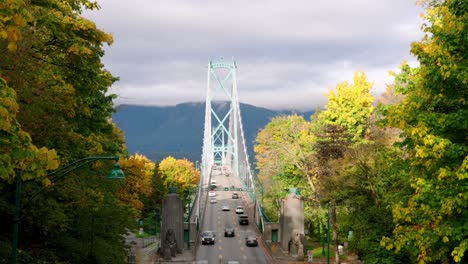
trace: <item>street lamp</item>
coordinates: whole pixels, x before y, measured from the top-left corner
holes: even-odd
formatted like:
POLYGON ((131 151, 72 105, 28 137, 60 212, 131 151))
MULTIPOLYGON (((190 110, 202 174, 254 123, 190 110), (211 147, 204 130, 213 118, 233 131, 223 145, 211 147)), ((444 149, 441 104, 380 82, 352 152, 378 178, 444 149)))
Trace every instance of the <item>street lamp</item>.
MULTIPOLYGON (((193 187, 188 189, 189 193, 188 198, 188 215, 187 219, 188 227, 188 235, 187 248, 190 249, 190 241, 191 223, 191 217, 193 208, 192 201, 192 195, 193 191, 197 190, 197 187, 193 187)), ((195 203, 195 200, 194 201, 195 203)))
MULTIPOLYGON (((51 172, 46 175, 51 178, 51 182, 55 182, 63 178, 65 175, 90 163, 99 160, 111 160, 118 161, 120 157, 116 156, 93 156, 74 161, 64 167, 51 172)), ((21 207, 20 202, 21 189, 22 181, 22 170, 18 169, 16 176, 15 206, 14 217, 13 219, 14 225, 12 247, 12 252, 11 263, 16 264, 17 262, 18 232, 19 234, 19 212, 21 207)), ((110 179, 124 179, 125 177, 123 172, 120 168, 119 164, 117 162, 113 165, 113 169, 108 177, 110 179)), ((30 202, 39 194, 45 190, 45 187, 42 187, 29 198, 24 205, 26 205, 30 202)))
POLYGON ((328 203, 328 207, 327 222, 327 241, 328 245, 327 256, 327 264, 330 264, 330 206, 328 203))

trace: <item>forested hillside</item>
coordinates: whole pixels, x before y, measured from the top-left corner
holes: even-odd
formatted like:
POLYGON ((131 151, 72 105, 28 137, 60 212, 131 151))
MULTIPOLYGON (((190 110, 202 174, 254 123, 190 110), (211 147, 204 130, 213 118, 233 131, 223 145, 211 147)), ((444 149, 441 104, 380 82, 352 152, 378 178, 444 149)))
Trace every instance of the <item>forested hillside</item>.
MULTIPOLYGON (((205 103, 185 103, 167 107, 149 106, 123 105, 117 107, 117 112, 113 114, 113 121, 123 130, 129 153, 140 153, 145 155, 154 160, 160 160, 169 155, 180 158, 184 157, 193 161, 200 160, 202 147, 205 107, 205 103)), ((247 147, 249 151, 249 156, 253 159, 253 144, 257 133, 264 126, 275 116, 282 115, 291 114, 291 111, 276 111, 245 104, 240 104, 243 124, 247 147)), ((214 106, 227 111, 229 106, 225 103, 220 103, 214 106)), ((313 112, 300 113, 304 118, 309 119, 313 112)))

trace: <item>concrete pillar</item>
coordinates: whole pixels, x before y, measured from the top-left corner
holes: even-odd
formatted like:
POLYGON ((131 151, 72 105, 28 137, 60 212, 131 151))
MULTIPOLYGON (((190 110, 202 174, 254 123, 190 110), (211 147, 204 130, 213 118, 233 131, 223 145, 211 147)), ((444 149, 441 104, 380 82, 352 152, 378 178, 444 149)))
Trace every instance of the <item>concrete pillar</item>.
POLYGON ((164 244, 167 238, 166 237, 168 230, 170 229, 174 230, 175 237, 176 241, 176 245, 177 253, 182 253, 184 246, 184 208, 183 203, 176 192, 176 188, 171 187, 168 195, 164 198, 162 208, 162 214, 161 237, 161 247, 164 248, 164 244))
POLYGON ((293 232, 298 232, 303 238, 304 234, 304 205, 303 201, 296 188, 290 188, 290 191, 286 199, 283 199, 281 204, 280 225, 280 238, 279 236, 281 246, 284 251, 288 251, 288 244, 295 234, 293 232))

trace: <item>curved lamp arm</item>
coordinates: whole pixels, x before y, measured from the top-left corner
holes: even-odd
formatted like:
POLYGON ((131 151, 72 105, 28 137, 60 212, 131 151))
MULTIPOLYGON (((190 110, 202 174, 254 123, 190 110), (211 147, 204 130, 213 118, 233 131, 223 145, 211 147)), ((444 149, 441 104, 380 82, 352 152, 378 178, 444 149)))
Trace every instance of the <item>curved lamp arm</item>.
POLYGON ((52 181, 53 182, 60 179, 62 177, 69 173, 90 163, 99 160, 111 160, 118 161, 120 157, 116 156, 93 156, 91 157, 83 158, 72 162, 66 166, 62 168, 58 169, 47 174, 47 176, 52 176, 51 182, 52 181))
MULTIPOLYGON (((83 158, 72 162, 64 167, 48 173, 47 176, 52 176, 51 181, 53 183, 58 181, 62 179, 66 175, 92 162, 99 160, 111 160, 118 161, 120 157, 116 156, 93 156, 91 157, 83 158)), ((23 207, 27 205, 38 195, 44 191, 47 187, 42 186, 38 191, 31 195, 31 196, 23 205, 23 207)), ((122 176, 123 179, 123 172, 121 172, 122 176)), ((112 171, 114 172, 115 167, 112 171)), ((117 168, 120 170, 120 167, 117 168)), ((108 177, 111 178, 113 177, 108 177)))

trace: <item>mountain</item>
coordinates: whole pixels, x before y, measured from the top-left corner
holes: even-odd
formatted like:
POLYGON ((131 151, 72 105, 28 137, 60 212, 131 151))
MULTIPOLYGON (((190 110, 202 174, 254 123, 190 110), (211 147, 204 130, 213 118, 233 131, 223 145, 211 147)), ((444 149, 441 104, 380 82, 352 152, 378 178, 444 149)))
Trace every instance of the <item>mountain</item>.
MULTIPOLYGON (((173 106, 164 107, 154 106, 122 105, 118 106, 113 116, 113 121, 124 131, 129 154, 140 153, 155 161, 159 161, 169 155, 178 158, 186 158, 192 161, 201 160, 204 122, 205 103, 184 103, 173 106)), ((280 115, 291 114, 291 111, 276 111, 241 103, 240 107, 243 125, 249 156, 253 159, 253 146, 257 133, 274 117, 280 115)), ((227 111, 230 105, 225 102, 219 102, 212 105, 222 111, 227 111)), ((297 113, 304 116, 308 120, 314 111, 297 113)))

